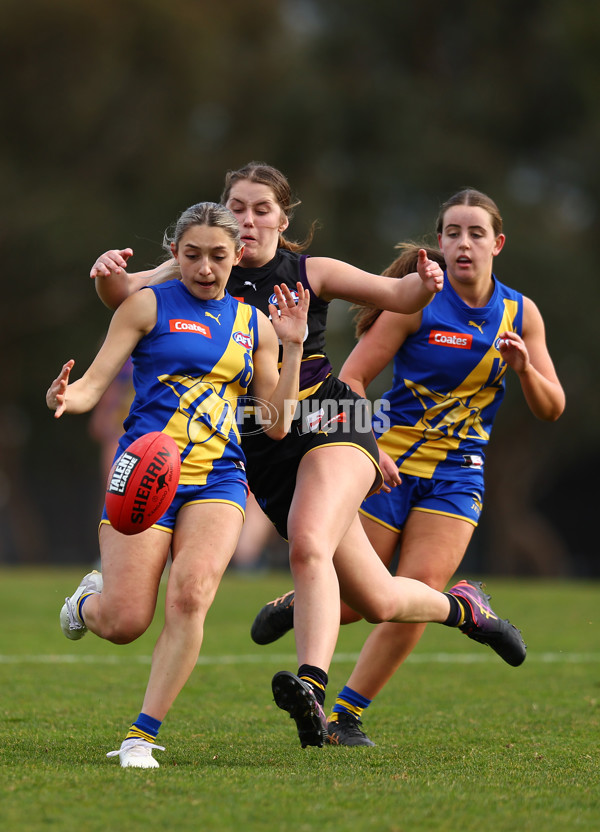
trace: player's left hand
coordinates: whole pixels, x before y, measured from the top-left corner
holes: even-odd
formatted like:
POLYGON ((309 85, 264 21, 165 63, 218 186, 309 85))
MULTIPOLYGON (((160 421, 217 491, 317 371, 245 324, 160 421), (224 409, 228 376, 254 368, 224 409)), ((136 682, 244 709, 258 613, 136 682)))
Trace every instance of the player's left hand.
POLYGON ((418 253, 417 271, 426 288, 433 293, 439 293, 443 288, 443 280, 444 272, 437 262, 428 258, 427 253, 425 249, 420 249, 418 253))
POLYGON ((528 368, 530 364, 529 354, 526 346, 523 340, 517 333, 510 331, 506 331, 500 334, 498 344, 498 349, 503 359, 513 370, 519 374, 525 372, 528 368))
POLYGON ((93 265, 90 272, 90 278, 94 279, 100 277, 108 277, 114 274, 119 274, 126 269, 129 258, 133 256, 133 249, 128 248, 120 250, 113 249, 106 252, 99 256, 93 265))
POLYGON ((281 343, 285 342, 302 344, 306 336, 307 316, 311 293, 298 282, 296 288, 298 298, 297 302, 287 285, 283 284, 274 286, 274 292, 277 304, 269 304, 270 316, 276 333, 281 343))

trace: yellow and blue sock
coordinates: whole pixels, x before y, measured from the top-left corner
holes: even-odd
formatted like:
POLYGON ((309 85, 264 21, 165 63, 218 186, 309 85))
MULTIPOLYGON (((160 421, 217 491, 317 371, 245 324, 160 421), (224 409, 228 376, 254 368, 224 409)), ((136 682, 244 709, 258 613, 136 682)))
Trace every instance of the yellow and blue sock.
POLYGON ((85 621, 82 614, 82 610, 84 602, 92 595, 99 594, 93 591, 82 595, 77 604, 76 612, 81 622, 85 627, 85 621))
POLYGON ((157 737, 162 722, 142 712, 141 712, 136 720, 131 726, 127 734, 125 739, 142 739, 153 744, 157 737))
POLYGON ((328 719, 329 723, 338 721, 338 715, 344 713, 349 714, 359 719, 366 708, 371 704, 372 700, 365 697, 348 686, 344 686, 336 698, 331 714, 328 719))

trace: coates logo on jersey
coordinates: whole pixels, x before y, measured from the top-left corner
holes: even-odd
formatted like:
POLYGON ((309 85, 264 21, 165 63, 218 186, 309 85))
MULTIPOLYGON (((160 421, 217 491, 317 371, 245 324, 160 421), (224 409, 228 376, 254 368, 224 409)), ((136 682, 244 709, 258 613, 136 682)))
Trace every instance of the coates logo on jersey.
POLYGON ((183 333, 193 333, 202 335, 208 338, 212 338, 209 327, 196 321, 180 319, 170 319, 169 324, 170 332, 183 333))
POLYGON ((246 349, 250 350, 252 347, 252 337, 248 334, 239 331, 234 333, 233 333, 232 337, 235 342, 240 345, 246 349))
MULTIPOLYGON (((299 300, 298 292, 294 289, 290 288, 290 292, 295 303, 298 304, 298 298, 299 300)), ((268 303, 278 307, 277 299, 274 293, 269 297, 268 303)))
POLYGON ((471 349, 472 343, 472 335, 465 333, 450 332, 435 330, 431 330, 429 336, 429 343, 441 346, 463 349, 471 349))

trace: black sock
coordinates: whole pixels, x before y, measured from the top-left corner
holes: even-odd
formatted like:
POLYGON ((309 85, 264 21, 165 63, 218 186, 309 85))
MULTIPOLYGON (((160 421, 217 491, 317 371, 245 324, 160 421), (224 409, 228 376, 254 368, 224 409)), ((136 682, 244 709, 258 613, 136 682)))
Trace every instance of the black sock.
POLYGON ((297 673, 298 677, 307 682, 312 686, 317 700, 322 707, 324 705, 326 688, 328 681, 328 674, 323 670, 315 666, 305 664, 300 666, 297 673))
POLYGON ((464 609, 454 594, 447 593, 443 593, 448 599, 450 603, 450 612, 446 621, 442 622, 444 625, 452 627, 456 627, 463 623, 465 618, 465 613, 464 609))

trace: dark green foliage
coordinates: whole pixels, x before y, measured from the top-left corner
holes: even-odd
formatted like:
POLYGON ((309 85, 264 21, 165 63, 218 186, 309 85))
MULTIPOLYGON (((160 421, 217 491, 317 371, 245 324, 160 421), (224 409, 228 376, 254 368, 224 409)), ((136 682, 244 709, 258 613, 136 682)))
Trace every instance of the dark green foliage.
MULTIPOLYGON (((598 97, 600 14, 592 1, 468 3, 337 0, 232 0, 219 4, 205 0, 106 0, 96 3, 3 0, 0 27, 0 164, 3 303, 0 308, 0 348, 5 361, 0 412, 1 442, 0 521, 3 527, 0 561, 77 561, 93 548, 100 485, 97 481, 97 448, 87 434, 85 417, 54 424, 44 405, 44 392, 64 360, 74 356, 81 373, 95 352, 110 319, 87 276, 96 255, 109 247, 134 246, 133 270, 158 262, 163 229, 192 201, 219 198, 224 171, 257 157, 283 168, 301 199, 291 235, 303 239, 313 218, 322 222, 311 249, 378 272, 391 261, 395 242, 432 233, 439 203, 465 183, 491 193, 503 212, 508 243, 497 263, 498 276, 536 300, 546 320, 550 348, 567 391, 568 409, 558 425, 540 426, 527 412, 514 377, 495 435, 500 462, 515 435, 523 439, 517 467, 532 472, 530 489, 520 497, 529 512, 540 511, 562 561, 546 571, 595 574, 595 528, 585 519, 594 513, 597 490, 562 489, 562 481, 577 482, 598 459, 596 367, 599 353, 592 315, 599 301, 595 261, 600 192, 597 152, 600 125, 598 97), (69 523, 55 520, 67 506, 69 523)), ((336 369, 354 344, 348 305, 340 302, 332 308, 329 348, 336 369)), ((502 568, 498 552, 516 545, 515 561, 538 573, 545 560, 543 547, 531 559, 525 542, 505 540, 499 520, 485 548, 495 548, 489 568, 502 568)))

